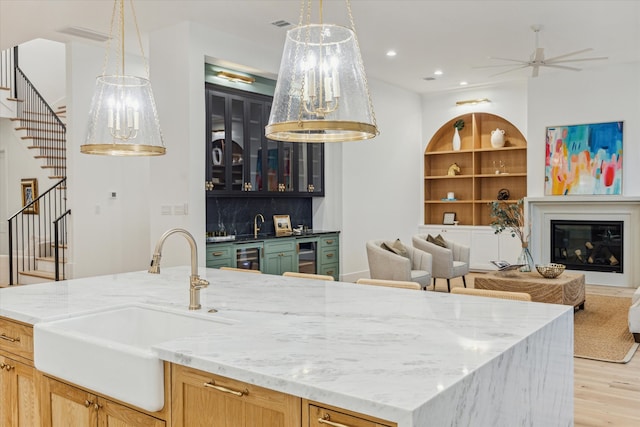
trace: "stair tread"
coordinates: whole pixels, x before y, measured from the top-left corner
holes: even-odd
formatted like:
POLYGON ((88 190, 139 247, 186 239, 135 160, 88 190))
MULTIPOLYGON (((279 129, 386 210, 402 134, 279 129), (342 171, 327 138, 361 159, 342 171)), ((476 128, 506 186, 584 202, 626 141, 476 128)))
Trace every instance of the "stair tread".
POLYGON ((57 141, 60 142, 64 142, 67 140, 64 138, 42 137, 36 136, 24 136, 20 138, 23 140, 31 139, 34 140, 57 141))
POLYGON ((5 99, 9 100, 7 101, 23 102, 25 101, 20 99, 14 98, 9 97, 5 99))
POLYGON ((41 123, 48 124, 52 123, 51 121, 47 121, 34 119, 23 118, 15 117, 8 120, 13 121, 20 121, 34 123, 41 123))
POLYGON ((31 270, 29 271, 23 271, 17 272, 21 275, 48 279, 53 280, 55 279, 55 273, 38 270, 31 270))
POLYGON ((0 86, 0 90, 8 90, 6 91, 12 90, 8 87, 0 86))
POLYGON ((66 156, 60 156, 42 155, 35 155, 34 158, 39 159, 51 159, 62 160, 66 160, 66 156))
POLYGON ((43 133, 66 133, 66 131, 64 130, 53 130, 43 129, 35 127, 27 127, 21 126, 14 129, 17 131, 25 130, 28 131, 33 131, 43 133))
MULTIPOLYGON (((44 257, 36 257, 36 260, 39 261, 51 262, 55 262, 55 260, 53 256, 48 256, 44 257)), ((59 262, 63 262, 66 263, 66 259, 62 257, 59 260, 59 262)))
POLYGON ((31 145, 33 146, 27 146, 28 149, 41 149, 52 150, 65 151, 66 149, 67 148, 61 147, 62 148, 56 147, 46 147, 35 145, 36 146, 31 145))

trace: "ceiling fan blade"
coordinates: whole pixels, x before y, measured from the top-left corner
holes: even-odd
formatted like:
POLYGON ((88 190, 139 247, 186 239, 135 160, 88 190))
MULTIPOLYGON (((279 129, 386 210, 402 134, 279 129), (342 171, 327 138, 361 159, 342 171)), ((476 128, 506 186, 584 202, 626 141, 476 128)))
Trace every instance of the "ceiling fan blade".
POLYGON ((571 67, 560 65, 549 64, 545 64, 541 66, 556 68, 574 71, 581 71, 581 69, 573 67, 571 67))
POLYGON ((494 65, 477 66, 473 66, 470 68, 477 69, 489 68, 504 67, 511 67, 515 65, 513 64, 498 64, 494 65))
POLYGON ((532 75, 533 78, 538 77, 539 73, 539 66, 535 65, 537 66, 533 66, 532 75))
POLYGON ((527 64, 508 70, 498 73, 491 75, 488 77, 493 77, 508 73, 514 71, 526 68, 529 66, 528 63, 527 64))
POLYGON ((536 62, 542 62, 544 59, 544 48, 536 48, 533 60, 531 61, 536 62))
POLYGON ((601 60, 605 60, 609 58, 607 57, 589 57, 591 58, 574 59, 555 61, 557 60, 551 61, 547 60, 546 63, 551 63, 555 64, 559 63, 576 62, 586 61, 601 60))
POLYGON ((508 58, 494 57, 490 57, 487 59, 501 60, 506 61, 515 62, 523 64, 528 64, 529 61, 526 61, 514 59, 508 58))
POLYGON ((588 48, 557 56, 550 58, 547 59, 546 62, 550 62, 555 61, 559 59, 583 53, 594 50, 592 49, 594 48, 588 48))

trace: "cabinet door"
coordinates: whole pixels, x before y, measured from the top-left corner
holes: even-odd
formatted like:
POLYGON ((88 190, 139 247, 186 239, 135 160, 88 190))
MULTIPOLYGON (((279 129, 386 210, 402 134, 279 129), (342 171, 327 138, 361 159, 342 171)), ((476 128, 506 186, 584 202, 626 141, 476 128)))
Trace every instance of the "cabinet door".
POLYGON ((47 427, 90 426, 97 426, 98 417, 98 413, 94 405, 98 403, 96 396, 66 384, 44 376, 41 399, 42 417, 42 426, 47 427))
POLYGON ((21 427, 28 427, 40 425, 40 415, 38 394, 37 371, 32 367, 12 359, 0 356, 0 425, 4 426, 21 427))
POLYGON ((222 93, 210 90, 206 90, 206 110, 207 114, 206 121, 206 151, 205 155, 206 163, 206 172, 205 176, 209 185, 207 188, 213 192, 220 192, 226 190, 228 181, 226 168, 227 162, 226 150, 227 144, 226 130, 227 126, 227 107, 226 96, 222 93))
POLYGON ((296 191, 299 193, 310 193, 315 196, 319 196, 324 194, 324 144, 320 143, 300 143, 295 145, 295 165, 297 182, 296 185, 296 191))
POLYGON ((301 401, 297 397, 196 370, 178 365, 172 365, 172 394, 173 404, 172 427, 197 427, 201 426, 236 427, 301 427, 301 401))
POLYGON ((167 424, 163 421, 106 399, 98 398, 98 427, 163 427, 167 424))
POLYGON ((274 274, 279 275, 286 271, 297 271, 297 263, 296 244, 294 239, 290 238, 285 238, 287 239, 272 241, 266 241, 264 245, 265 266, 262 271, 268 274, 274 274))

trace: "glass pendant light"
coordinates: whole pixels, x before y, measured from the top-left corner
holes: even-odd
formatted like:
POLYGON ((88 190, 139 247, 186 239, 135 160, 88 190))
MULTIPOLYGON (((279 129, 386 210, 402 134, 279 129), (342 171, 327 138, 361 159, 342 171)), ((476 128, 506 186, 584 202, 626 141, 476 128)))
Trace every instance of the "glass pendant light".
POLYGON ((350 0, 346 1, 351 28, 322 22, 322 0, 320 0, 320 24, 310 23, 311 1, 307 3, 306 12, 303 1, 298 26, 288 31, 275 90, 269 122, 265 129, 267 138, 280 141, 299 142, 338 142, 362 140, 373 138, 379 133, 353 21, 350 0), (303 26, 303 15, 307 20, 303 26))
POLYGON ((129 0, 141 52, 147 71, 147 78, 125 74, 124 0, 114 0, 114 4, 111 22, 111 30, 104 62, 103 75, 98 76, 89 114, 88 134, 84 145, 80 147, 81 153, 117 156, 145 156, 162 155, 166 153, 152 90, 148 77, 148 66, 142 45, 132 0, 129 0), (119 42, 116 51, 116 74, 107 75, 110 52, 110 46, 116 24, 118 26, 119 42))

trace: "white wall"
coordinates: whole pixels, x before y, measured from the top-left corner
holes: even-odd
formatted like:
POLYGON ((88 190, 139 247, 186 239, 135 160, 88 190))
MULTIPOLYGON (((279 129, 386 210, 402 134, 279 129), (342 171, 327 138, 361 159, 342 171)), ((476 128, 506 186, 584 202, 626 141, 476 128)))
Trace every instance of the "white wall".
POLYGON ((368 267, 365 246, 366 241, 374 239, 393 240, 399 238, 406 244, 410 244, 410 236, 414 234, 422 216, 421 186, 422 160, 420 154, 422 137, 420 95, 371 79, 369 82, 380 135, 372 140, 342 144, 342 207, 341 272, 344 280, 355 280, 360 277, 368 277, 368 267))
POLYGON ((45 100, 52 106, 58 105, 65 100, 66 92, 65 84, 66 80, 65 47, 63 43, 42 39, 35 39, 19 46, 18 59, 19 66, 45 100))
MULTIPOLYGON (((67 46, 68 125, 67 132, 68 196, 72 219, 70 252, 73 278, 130 271, 142 270, 148 267, 151 255, 149 251, 149 157, 116 157, 80 154, 80 146, 85 142, 90 104, 94 89, 95 78, 102 73, 104 49, 90 45, 74 42, 67 46), (110 198, 110 192, 116 192, 117 198, 110 198)), ((127 68, 131 74, 145 75, 139 58, 127 58, 127 68)))
POLYGON ((623 196, 640 196, 640 167, 640 106, 640 62, 627 64, 610 65, 574 72, 541 73, 540 77, 530 80, 528 91, 528 166, 528 196, 544 196, 545 128, 550 126, 617 121, 624 120, 623 139, 623 196))

